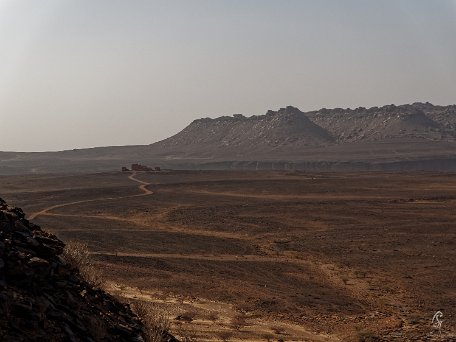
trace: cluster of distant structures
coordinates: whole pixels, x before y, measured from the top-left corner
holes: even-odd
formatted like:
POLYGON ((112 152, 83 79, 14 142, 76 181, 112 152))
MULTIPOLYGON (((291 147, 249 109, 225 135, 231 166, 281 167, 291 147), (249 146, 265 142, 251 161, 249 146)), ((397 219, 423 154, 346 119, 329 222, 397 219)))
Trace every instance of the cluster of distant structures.
POLYGON ((131 170, 124 166, 122 168, 122 172, 135 171, 152 171, 157 172, 161 171, 161 168, 157 166, 152 168, 150 167, 139 164, 132 164, 131 166, 131 170))

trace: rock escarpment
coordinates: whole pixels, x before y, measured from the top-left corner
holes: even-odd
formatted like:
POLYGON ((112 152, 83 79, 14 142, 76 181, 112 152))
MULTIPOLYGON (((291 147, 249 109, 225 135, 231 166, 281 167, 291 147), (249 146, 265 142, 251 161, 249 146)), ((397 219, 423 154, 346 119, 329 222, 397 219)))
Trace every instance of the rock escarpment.
POLYGON ((242 115, 225 116, 214 119, 208 118, 196 120, 179 133, 152 146, 168 153, 190 153, 196 155, 225 153, 235 151, 240 155, 256 154, 260 152, 269 153, 276 151, 291 153, 298 155, 309 148, 324 147, 354 143, 409 141, 427 141, 452 142, 456 141, 456 106, 434 106, 428 103, 415 103, 410 105, 374 107, 368 109, 361 107, 352 110, 348 108, 323 109, 304 113, 297 108, 290 106, 274 111, 270 110, 264 115, 246 117, 242 115))
POLYGON ((268 111, 265 115, 246 117, 240 114, 232 116, 225 116, 215 119, 208 118, 195 120, 181 132, 154 145, 161 150, 179 154, 183 153, 207 156, 211 156, 222 153, 240 156, 255 153, 262 153, 269 151, 281 151, 285 149, 298 150, 311 146, 323 146, 335 143, 334 139, 328 131, 314 123, 295 107, 289 106, 276 111, 268 111))
POLYGON ((94 288, 82 279, 75 268, 67 264, 61 256, 65 244, 55 236, 44 231, 38 226, 26 220, 21 209, 8 207, 4 201, 0 198, 0 341, 10 342, 31 341, 130 341, 139 342, 144 341, 143 326, 127 305, 121 303, 100 289, 94 288))
POLYGON ((388 146, 390 159, 399 160, 408 160, 416 158, 442 156, 441 151, 446 148, 451 151, 456 141, 456 106, 435 106, 429 103, 416 103, 402 106, 389 105, 380 107, 350 109, 337 108, 306 112, 302 112, 297 108, 290 106, 274 111, 270 110, 264 115, 256 115, 249 117, 238 114, 211 119, 207 118, 196 120, 176 135, 150 146, 150 153, 160 155, 170 160, 193 159, 201 164, 209 160, 275 161, 345 161, 373 159, 380 162, 384 156, 376 154, 376 149, 388 146), (406 153, 399 153, 405 143, 408 149, 406 153), (423 153, 422 148, 424 144, 431 153, 423 153))
POLYGON ((195 120, 180 132, 166 139, 149 145, 127 146, 116 146, 55 152, 25 153, 14 153, 0 152, 0 174, 79 172, 94 172, 118 170, 120 166, 139 162, 146 165, 159 165, 163 168, 178 169, 228 169, 334 171, 394 171, 415 170, 456 171, 456 105, 438 106, 426 102, 401 105, 390 105, 369 108, 359 107, 355 109, 345 108, 325 109, 303 112, 291 105, 262 115, 245 116, 240 114, 195 120))
POLYGON ((415 103, 410 105, 373 107, 368 109, 360 107, 354 110, 338 108, 330 110, 326 109, 305 113, 312 121, 329 131, 339 145, 354 142, 384 142, 400 140, 455 141, 456 133, 450 122, 456 118, 452 105, 444 108, 430 104, 415 103))

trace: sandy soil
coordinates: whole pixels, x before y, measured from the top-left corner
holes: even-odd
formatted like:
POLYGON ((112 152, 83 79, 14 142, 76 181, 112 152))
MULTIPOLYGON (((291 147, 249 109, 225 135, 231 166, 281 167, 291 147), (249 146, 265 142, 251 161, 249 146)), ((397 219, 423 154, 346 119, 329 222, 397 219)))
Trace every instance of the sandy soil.
POLYGON ((271 340, 298 341, 455 340, 456 274, 456 175, 448 174, 414 173, 314 174, 294 172, 173 172, 157 173, 110 173, 86 175, 31 176, 25 180, 20 176, 0 177, 0 193, 8 202, 23 207, 35 221, 65 240, 82 240, 88 243, 98 266, 105 274, 107 287, 113 292, 128 299, 151 301, 167 314, 173 323, 172 328, 177 335, 192 336, 199 341, 230 340, 266 341, 271 340), (431 325, 431 317, 439 309, 445 314, 441 337, 431 325))

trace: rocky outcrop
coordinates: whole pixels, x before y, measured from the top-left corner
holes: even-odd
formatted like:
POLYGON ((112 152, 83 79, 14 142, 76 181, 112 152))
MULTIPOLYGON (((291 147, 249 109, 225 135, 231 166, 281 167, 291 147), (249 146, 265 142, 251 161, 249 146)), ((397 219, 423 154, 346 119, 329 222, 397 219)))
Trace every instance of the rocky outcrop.
POLYGON ((410 105, 374 107, 368 109, 361 107, 353 109, 334 108, 302 113, 298 108, 290 106, 274 111, 270 110, 264 115, 246 117, 239 114, 212 119, 208 118, 196 120, 176 135, 150 146, 150 153, 173 160, 193 159, 199 164, 205 164, 207 160, 228 161, 240 160, 260 162, 274 160, 278 162, 286 162, 303 160, 310 161, 321 161, 314 157, 308 158, 309 154, 319 149, 317 153, 323 155, 329 152, 336 157, 351 154, 354 145, 359 151, 359 146, 366 146, 367 154, 352 153, 345 161, 355 158, 362 160, 366 155, 371 157, 372 144, 382 145, 393 144, 391 156, 402 158, 395 150, 397 146, 402 147, 404 143, 412 147, 407 152, 406 160, 415 155, 420 158, 425 156, 413 144, 433 143, 441 144, 434 149, 437 156, 442 144, 456 144, 456 106, 441 107, 426 103, 415 103, 410 105))
POLYGON ((94 172, 118 170, 121 165, 139 162, 152 165, 158 163, 165 168, 178 169, 222 168, 237 169, 253 164, 255 168, 276 169, 275 165, 286 165, 286 168, 320 171, 352 170, 403 170, 402 164, 417 170, 453 171, 456 160, 456 105, 436 106, 426 102, 401 105, 388 105, 380 107, 348 109, 339 108, 302 112, 297 108, 290 106, 261 115, 245 116, 240 114, 195 120, 180 132, 164 140, 145 146, 120 146, 42 153, 0 153, 0 174, 80 172, 94 172))
MULTIPOLYGON (((387 142, 393 140, 405 140, 454 141, 456 137, 454 129, 449 124, 452 118, 449 113, 446 118, 447 124, 441 114, 439 122, 433 120, 438 116, 430 114, 436 107, 430 104, 425 104, 417 103, 410 105, 403 105, 399 106, 391 105, 380 107, 374 107, 367 109, 361 107, 353 110, 338 108, 331 110, 324 109, 317 111, 305 113, 315 123, 329 131, 336 140, 338 144, 357 142, 387 142)), ((453 118, 456 119, 454 114, 453 118)))
POLYGON ((21 209, 8 207, 6 203, 0 199, 0 341, 10 342, 31 341, 124 341, 139 342, 144 341, 142 324, 127 305, 121 303, 101 289, 94 288, 82 279, 76 269, 65 262, 61 255, 65 244, 56 237, 44 231, 38 226, 26 220, 21 209))
POLYGON ((273 155, 292 155, 297 157, 310 148, 346 145, 348 149, 350 143, 394 142, 400 140, 448 142, 456 142, 456 111, 455 106, 440 107, 427 103, 415 103, 411 105, 373 107, 368 109, 361 107, 354 109, 324 109, 304 113, 297 108, 290 106, 274 111, 270 110, 264 115, 246 117, 239 114, 212 119, 208 118, 196 120, 176 135, 152 145, 152 149, 176 156, 184 157, 192 156, 209 157, 244 156, 273 155))
POLYGON ((238 114, 213 119, 207 118, 194 121, 182 131, 174 136, 152 145, 154 149, 158 149, 169 153, 194 155, 213 156, 223 153, 234 155, 240 155, 262 153, 273 150, 294 149, 300 149, 311 146, 322 146, 334 143, 334 139, 330 133, 313 122, 295 107, 289 106, 276 111, 268 111, 265 115, 248 117, 238 114))

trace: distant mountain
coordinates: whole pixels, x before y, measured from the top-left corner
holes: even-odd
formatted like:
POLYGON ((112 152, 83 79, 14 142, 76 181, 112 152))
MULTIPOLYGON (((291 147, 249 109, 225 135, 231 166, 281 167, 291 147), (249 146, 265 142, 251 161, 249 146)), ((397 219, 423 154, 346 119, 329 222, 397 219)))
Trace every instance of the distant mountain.
POLYGON ((152 145, 157 152, 161 151, 165 155, 170 153, 182 156, 208 156, 212 157, 232 155, 243 156, 261 153, 267 155, 281 153, 299 153, 309 148, 353 143, 372 142, 390 142, 400 140, 454 142, 456 138, 456 106, 445 107, 439 110, 435 106, 418 103, 412 105, 375 107, 370 109, 360 108, 354 110, 337 108, 332 110, 326 109, 305 113, 294 107, 289 106, 276 111, 268 111, 265 115, 246 117, 239 114, 212 119, 208 118, 196 120, 179 133, 167 139, 152 145))
POLYGON ((193 155, 210 157, 224 155, 235 155, 239 157, 247 155, 261 153, 266 154, 278 151, 298 150, 310 146, 321 146, 334 144, 335 140, 331 133, 313 122, 295 107, 285 107, 276 112, 268 110, 267 115, 246 117, 240 114, 236 114, 232 117, 226 116, 215 119, 208 118, 196 120, 179 133, 153 145, 154 149, 164 152, 189 156, 193 155))
POLYGON ((283 169, 326 170, 429 170, 456 171, 456 105, 446 106, 435 106, 429 103, 415 103, 406 105, 350 109, 324 109, 304 113, 292 106, 268 112, 264 115, 246 117, 240 114, 212 119, 208 118, 196 120, 174 136, 150 145, 111 147, 40 153, 28 153, 0 152, 0 174, 38 172, 81 172, 114 170, 134 162, 171 168, 208 169, 283 169))
POLYGON ((374 107, 369 109, 359 108, 354 110, 346 109, 323 110, 307 113, 308 117, 317 124, 326 129, 332 134, 339 143, 355 142, 360 141, 386 141, 392 139, 426 139, 434 141, 455 141, 456 106, 442 107, 437 107, 430 104, 425 104, 417 103, 412 105, 374 107))

